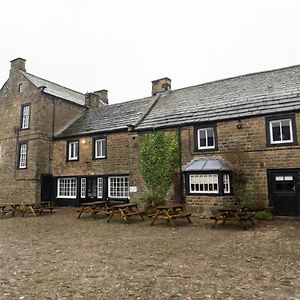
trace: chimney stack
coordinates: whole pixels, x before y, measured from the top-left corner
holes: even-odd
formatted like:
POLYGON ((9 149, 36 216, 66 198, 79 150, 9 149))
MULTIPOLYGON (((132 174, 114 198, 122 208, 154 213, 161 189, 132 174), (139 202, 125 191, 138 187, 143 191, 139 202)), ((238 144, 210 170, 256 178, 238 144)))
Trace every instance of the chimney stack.
POLYGON ((26 60, 22 58, 17 58, 11 61, 11 67, 10 72, 17 71, 17 70, 21 70, 26 72, 25 65, 26 60))
POLYGON ((170 90, 171 90, 171 79, 170 79, 167 77, 152 81, 152 96, 154 96, 158 94, 166 92, 170 90))
POLYGON ((108 100, 107 95, 108 91, 104 89, 102 90, 91 93, 86 93, 85 96, 85 105, 89 107, 90 108, 98 108, 102 106, 108 105, 108 100))
POLYGON ((94 94, 98 95, 100 100, 105 104, 107 105, 108 103, 108 91, 105 89, 101 89, 103 90, 95 91, 94 94))

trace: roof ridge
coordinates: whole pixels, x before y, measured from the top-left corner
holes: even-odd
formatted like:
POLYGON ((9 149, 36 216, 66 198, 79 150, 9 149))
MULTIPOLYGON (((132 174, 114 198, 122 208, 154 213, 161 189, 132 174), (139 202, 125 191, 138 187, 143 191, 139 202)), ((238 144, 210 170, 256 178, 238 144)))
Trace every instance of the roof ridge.
POLYGON ((27 75, 33 76, 37 78, 50 83, 58 86, 68 90, 82 95, 83 97, 85 94, 72 89, 59 84, 49 80, 43 78, 27 72, 20 70, 20 72, 24 75, 29 74, 27 75))
POLYGON ((228 80, 241 78, 255 75, 269 73, 276 71, 282 71, 280 70, 290 69, 298 67, 300 68, 300 64, 296 65, 293 65, 291 66, 274 69, 263 71, 253 72, 239 75, 225 78, 214 80, 206 82, 199 84, 197 84, 181 88, 172 90, 169 91, 172 92, 173 92, 191 88, 198 87, 210 84, 215 83, 226 81, 228 80))

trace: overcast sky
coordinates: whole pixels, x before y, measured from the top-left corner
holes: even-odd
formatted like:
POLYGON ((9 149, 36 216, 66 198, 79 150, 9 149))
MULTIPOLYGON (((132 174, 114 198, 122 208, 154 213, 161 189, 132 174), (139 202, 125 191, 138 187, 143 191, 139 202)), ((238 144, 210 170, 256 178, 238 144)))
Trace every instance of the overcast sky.
POLYGON ((260 71, 300 64, 300 0, 184 0, 153 0, 149 1, 139 0, 71 0, 11 0, 1 2, 0 29, 0 85, 4 84, 8 76, 11 60, 18 57, 26 58, 26 71, 33 74, 84 93, 104 89, 109 90, 109 102, 113 103, 145 97, 151 95, 151 81, 164 77, 172 78, 172 90, 219 79, 260 71))

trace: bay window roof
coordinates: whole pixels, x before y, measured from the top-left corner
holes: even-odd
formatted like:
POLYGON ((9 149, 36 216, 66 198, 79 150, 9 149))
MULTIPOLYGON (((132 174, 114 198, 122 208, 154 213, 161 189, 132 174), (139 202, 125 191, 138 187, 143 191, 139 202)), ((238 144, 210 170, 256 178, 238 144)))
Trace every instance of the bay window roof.
POLYGON ((232 171, 234 167, 231 163, 219 157, 200 157, 202 158, 198 158, 194 159, 188 163, 182 168, 183 172, 205 172, 222 171, 224 172, 228 171, 232 171))

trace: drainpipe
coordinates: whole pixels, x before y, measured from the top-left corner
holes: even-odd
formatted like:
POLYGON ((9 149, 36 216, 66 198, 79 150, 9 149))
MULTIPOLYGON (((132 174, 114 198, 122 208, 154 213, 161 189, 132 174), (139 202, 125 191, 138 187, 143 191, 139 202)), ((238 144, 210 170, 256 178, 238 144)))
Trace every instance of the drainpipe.
POLYGON ((182 204, 184 201, 183 184, 182 164, 182 146, 181 139, 182 127, 180 126, 178 126, 178 134, 179 152, 179 166, 180 174, 179 172, 180 178, 180 200, 182 204))

